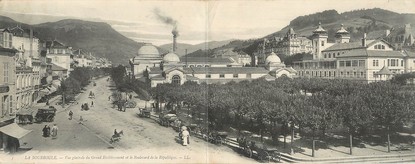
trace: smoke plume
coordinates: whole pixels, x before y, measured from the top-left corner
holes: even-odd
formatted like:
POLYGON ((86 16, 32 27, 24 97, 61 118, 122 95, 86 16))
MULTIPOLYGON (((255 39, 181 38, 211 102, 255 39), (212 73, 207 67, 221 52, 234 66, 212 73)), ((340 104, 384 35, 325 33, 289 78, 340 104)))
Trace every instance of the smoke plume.
POLYGON ((174 35, 178 36, 179 33, 178 32, 177 21, 174 19, 170 17, 165 15, 161 12, 159 8, 155 8, 154 10, 154 14, 156 15, 159 20, 166 24, 171 25, 173 26, 172 33, 174 35))

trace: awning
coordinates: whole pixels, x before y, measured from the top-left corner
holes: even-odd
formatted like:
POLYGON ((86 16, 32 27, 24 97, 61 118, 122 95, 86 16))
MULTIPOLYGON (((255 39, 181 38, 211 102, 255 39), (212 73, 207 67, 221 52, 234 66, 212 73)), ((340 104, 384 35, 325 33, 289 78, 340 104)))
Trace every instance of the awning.
POLYGON ((0 132, 4 133, 15 138, 19 139, 31 132, 33 130, 27 130, 22 128, 15 123, 14 123, 1 127, 0 128, 0 132))

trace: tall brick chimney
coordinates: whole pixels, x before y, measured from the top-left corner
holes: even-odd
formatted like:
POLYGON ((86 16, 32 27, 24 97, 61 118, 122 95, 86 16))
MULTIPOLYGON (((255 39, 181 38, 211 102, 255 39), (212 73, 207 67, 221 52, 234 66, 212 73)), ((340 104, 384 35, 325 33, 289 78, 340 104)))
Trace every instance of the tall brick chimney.
POLYGON ((33 57, 33 31, 30 27, 30 32, 29 36, 30 42, 30 57, 33 57))
POLYGON ((366 33, 364 33, 362 40, 362 47, 366 47, 366 33))
POLYGON ((177 30, 173 30, 172 32, 173 36, 173 52, 176 52, 177 46, 177 41, 178 31, 177 30))

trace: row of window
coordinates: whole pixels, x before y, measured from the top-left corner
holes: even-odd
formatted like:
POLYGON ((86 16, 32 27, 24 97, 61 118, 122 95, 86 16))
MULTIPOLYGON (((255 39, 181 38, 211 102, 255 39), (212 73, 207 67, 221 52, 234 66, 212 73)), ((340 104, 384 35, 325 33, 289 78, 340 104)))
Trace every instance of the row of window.
MULTIPOLYGON (((334 53, 324 53, 324 58, 335 58, 336 56, 336 52, 332 52, 334 53)), ((337 52, 337 56, 341 55, 340 54, 340 52, 337 52)), ((343 55, 345 52, 342 52, 343 55)))
POLYGON ((388 59, 387 63, 388 61, 388 66, 399 66, 399 60, 400 60, 400 63, 402 67, 404 65, 404 61, 402 60, 398 59, 388 59))
MULTIPOLYGON (((336 77, 336 72, 337 71, 300 71, 300 76, 310 75, 314 77, 336 77)), ((366 73, 365 72, 347 71, 339 71, 339 75, 337 75, 337 77, 351 77, 360 78, 364 78, 366 77, 366 73)))
MULTIPOLYGON (((219 74, 219 78, 225 78, 225 74, 219 74)), ((237 78, 240 76, 237 74, 233 74, 233 78, 237 78)), ((206 74, 205 77, 206 78, 211 78, 211 75, 210 74, 206 74)))
POLYGON ((339 67, 365 67, 365 60, 347 60, 345 61, 339 61, 339 67))
POLYGON ((380 44, 378 44, 374 46, 374 49, 385 49, 385 46, 380 44))
POLYGON ((9 81, 9 62, 3 62, 3 81, 4 83, 8 83, 9 81))
MULTIPOLYGON (((404 60, 398 59, 388 59, 387 62, 387 66, 396 67, 394 66, 404 66, 404 60), (400 65, 399 64, 400 62, 400 65)), ((379 60, 373 60, 373 66, 379 66, 379 60)))
POLYGON ((32 78, 28 76, 18 76, 17 79, 16 88, 18 89, 26 87, 33 86, 33 82, 34 84, 35 85, 39 85, 39 78, 35 77, 32 77, 32 78))
MULTIPOLYGON (((188 65, 188 67, 200 67, 198 68, 203 67, 210 67, 210 65, 188 65)), ((185 64, 183 67, 187 67, 185 64)))

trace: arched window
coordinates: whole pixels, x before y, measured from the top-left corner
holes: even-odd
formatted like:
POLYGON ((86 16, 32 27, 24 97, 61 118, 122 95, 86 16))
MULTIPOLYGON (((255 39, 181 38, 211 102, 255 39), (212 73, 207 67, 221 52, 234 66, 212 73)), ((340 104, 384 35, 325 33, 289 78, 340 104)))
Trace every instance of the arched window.
POLYGON ((174 75, 172 78, 172 84, 176 84, 180 85, 181 83, 181 79, 179 75, 174 75))

